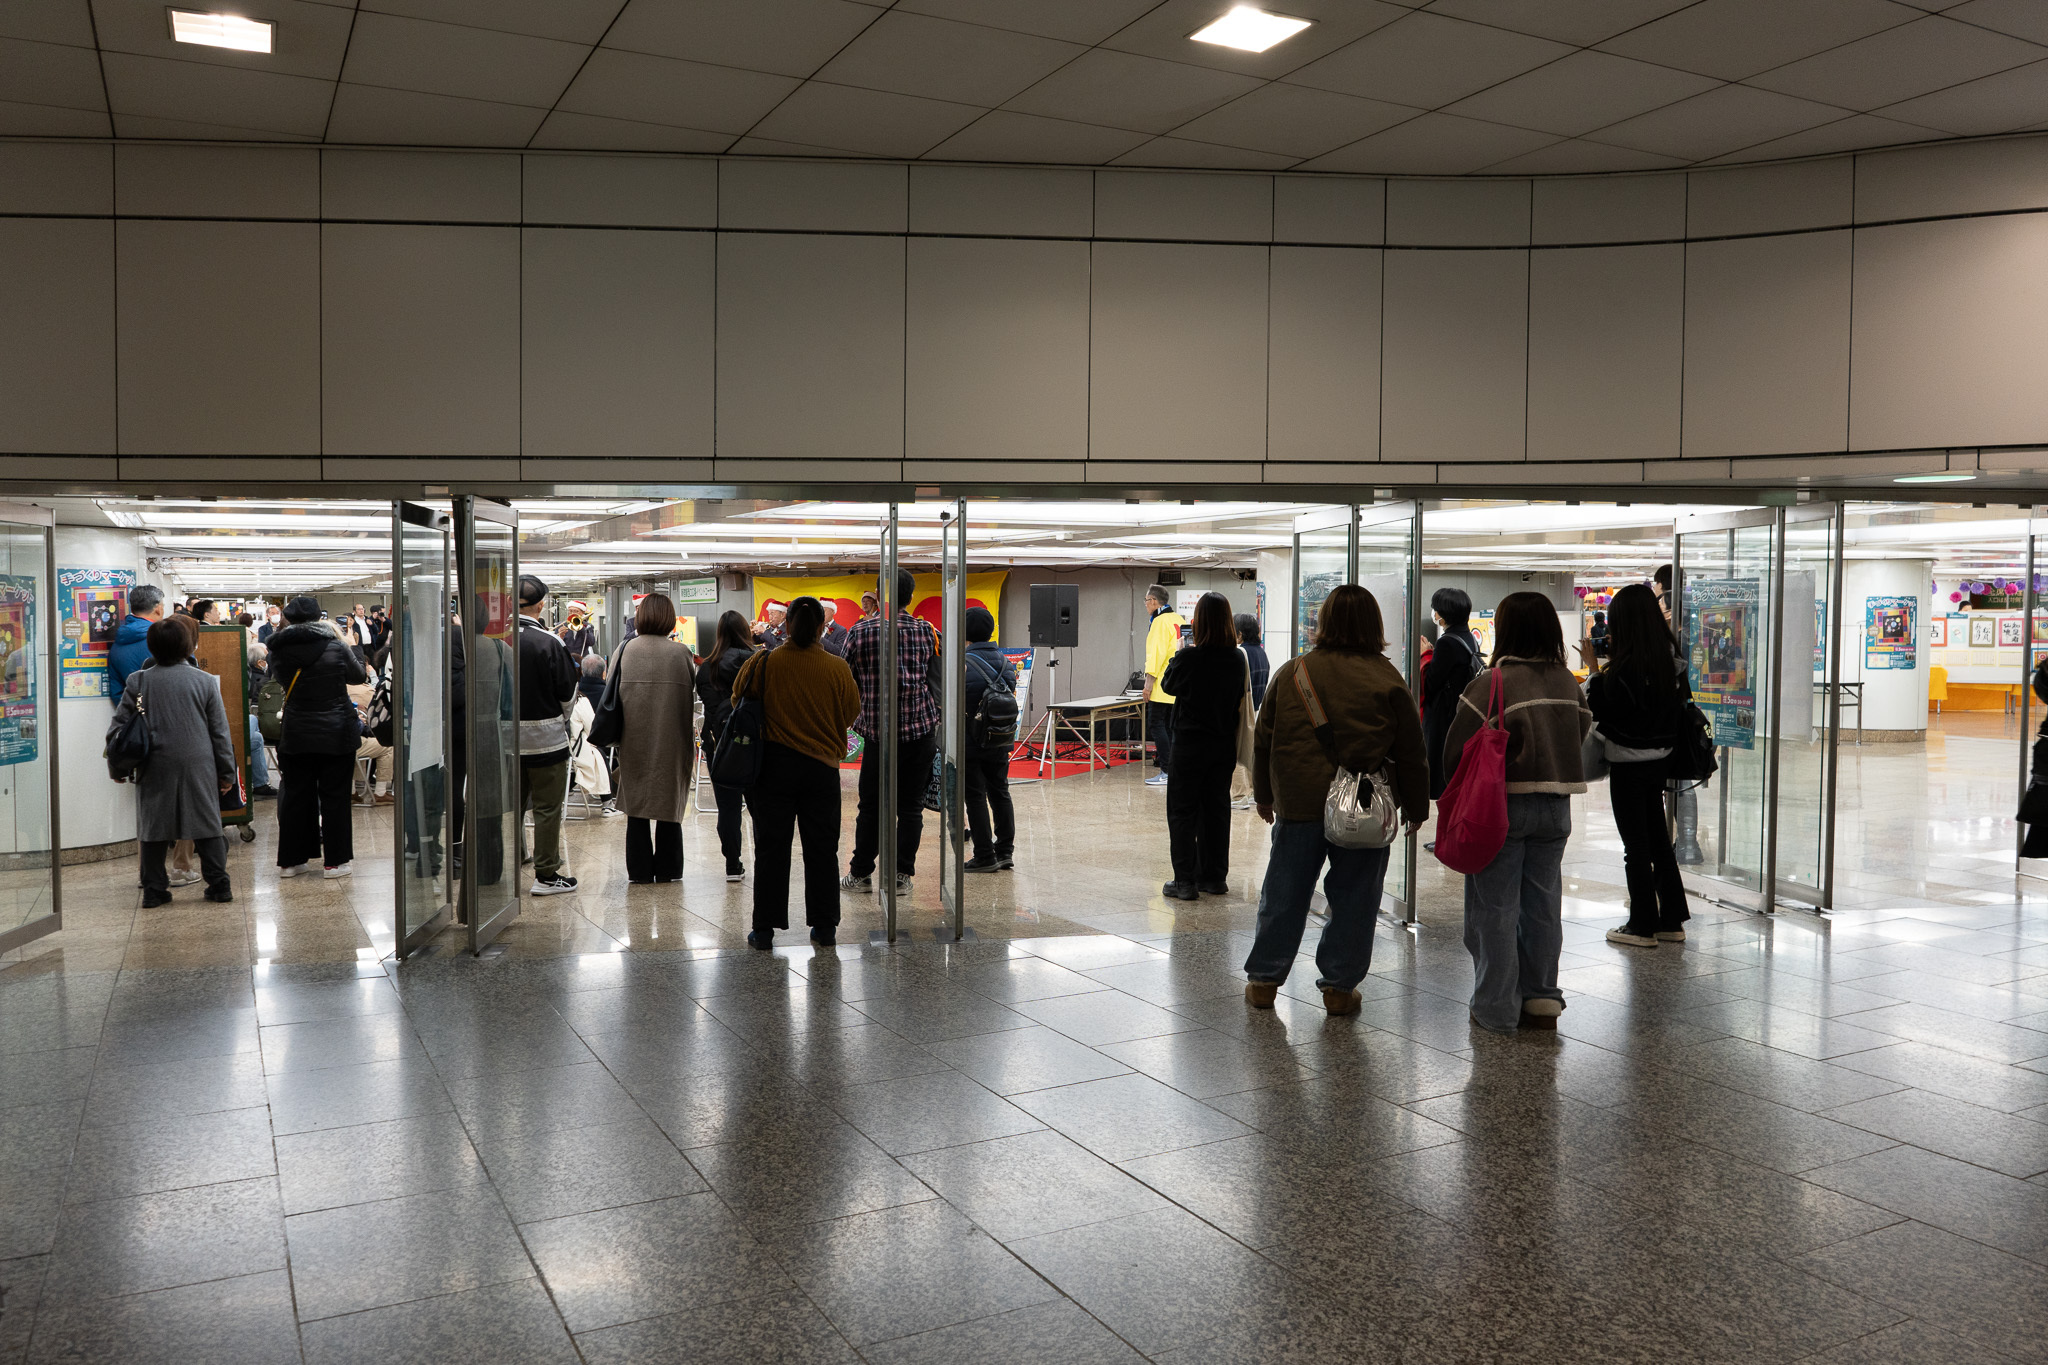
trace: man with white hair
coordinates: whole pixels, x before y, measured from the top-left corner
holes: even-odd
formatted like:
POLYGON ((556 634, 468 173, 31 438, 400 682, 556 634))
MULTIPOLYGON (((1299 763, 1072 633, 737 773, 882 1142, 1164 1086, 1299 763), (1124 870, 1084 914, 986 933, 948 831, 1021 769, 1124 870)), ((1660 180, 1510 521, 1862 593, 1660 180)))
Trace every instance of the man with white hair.
POLYGON ((756 621, 753 626, 753 633, 764 649, 774 649, 784 642, 786 635, 783 625, 787 612, 786 604, 770 601, 763 608, 764 619, 756 621))
POLYGON ((820 598, 824 613, 825 623, 819 641, 827 651, 842 658, 846 655, 849 628, 836 622, 836 604, 832 598, 820 598))

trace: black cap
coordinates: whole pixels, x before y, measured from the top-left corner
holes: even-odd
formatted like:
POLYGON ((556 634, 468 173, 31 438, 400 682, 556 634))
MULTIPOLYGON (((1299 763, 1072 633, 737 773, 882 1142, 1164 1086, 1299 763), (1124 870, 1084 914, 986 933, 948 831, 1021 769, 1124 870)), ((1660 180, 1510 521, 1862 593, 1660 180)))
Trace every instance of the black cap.
POLYGON ((523 574, 518 581, 519 603, 523 606, 533 606, 543 601, 548 595, 547 585, 537 576, 530 574, 523 574))

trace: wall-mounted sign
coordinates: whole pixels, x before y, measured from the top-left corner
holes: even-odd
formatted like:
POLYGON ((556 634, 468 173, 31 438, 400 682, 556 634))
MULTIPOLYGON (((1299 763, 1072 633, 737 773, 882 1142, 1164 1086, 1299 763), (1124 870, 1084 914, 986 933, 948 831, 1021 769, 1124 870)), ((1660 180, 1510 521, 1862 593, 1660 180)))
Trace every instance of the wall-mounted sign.
POLYGON ((718 586, 715 577, 679 580, 675 586, 675 604, 715 604, 718 599, 718 586))
POLYGON ((1910 596, 1875 596, 1866 598, 1866 634, 1864 667, 1868 670, 1914 670, 1917 666, 1917 598, 1910 596))
POLYGON ((135 583, 135 570, 119 568, 77 567, 59 569, 58 605, 62 618, 58 644, 59 698, 104 697, 110 695, 108 661, 116 632, 125 618, 127 592, 135 583))
POLYGON ((1694 698, 1712 723, 1714 744, 1723 747, 1754 749, 1756 728, 1755 688, 1761 594, 1759 579, 1687 579, 1684 589, 1690 628, 1690 679, 1694 698))

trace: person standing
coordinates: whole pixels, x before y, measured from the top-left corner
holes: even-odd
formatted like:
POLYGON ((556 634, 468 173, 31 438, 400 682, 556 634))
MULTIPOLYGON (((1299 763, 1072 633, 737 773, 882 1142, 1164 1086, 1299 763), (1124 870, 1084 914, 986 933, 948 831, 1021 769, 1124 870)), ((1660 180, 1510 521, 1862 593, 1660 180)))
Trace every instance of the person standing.
POLYGON ((1689 909, 1663 805, 1670 756, 1682 736, 1691 695, 1670 632, 1654 594, 1644 585, 1632 584, 1615 593, 1608 612, 1610 654, 1605 667, 1589 677, 1584 691, 1610 765, 1610 797, 1617 830, 1622 840, 1630 909, 1626 924, 1606 934, 1608 942, 1651 948, 1661 942, 1684 942, 1689 909))
POLYGON ((1168 786, 1176 738, 1172 710, 1176 697, 1161 684, 1165 668, 1181 646, 1180 631, 1187 621, 1172 608, 1170 592, 1164 585, 1155 584, 1147 589, 1146 600, 1150 618, 1144 645, 1144 674, 1145 726, 1153 744, 1157 774, 1144 780, 1148 787, 1168 786))
MULTIPOLYGON (((755 652, 748 620, 740 612, 728 610, 719 617, 715 642, 696 675, 696 690, 703 703, 704 722, 700 738, 704 757, 708 766, 732 711, 732 687, 742 667, 755 652)), ((742 824, 746 798, 740 789, 712 782, 717 812, 717 828, 728 883, 741 881, 745 873, 742 824)), ((836 876, 836 839, 833 858, 836 876)), ((840 752, 844 752, 843 731, 840 752)))
POLYGON ((164 859, 173 841, 193 840, 206 883, 205 899, 216 903, 233 901, 219 799, 234 786, 237 769, 227 715, 218 681, 191 662, 189 636, 176 622, 160 620, 151 624, 146 639, 153 665, 128 676, 113 722, 122 725, 142 706, 151 742, 150 756, 137 775, 137 822, 144 909, 159 907, 173 900, 164 859))
POLYGON ((1318 985, 1329 1014, 1355 1014, 1362 1000, 1356 987, 1370 968, 1374 930, 1392 848, 1339 848, 1324 837, 1324 805, 1340 762, 1346 771, 1370 775, 1388 764, 1404 821, 1411 833, 1429 816, 1429 778, 1418 711, 1397 668, 1387 658, 1383 618, 1376 600, 1365 588, 1350 583, 1335 588, 1320 607, 1313 651, 1279 665, 1257 721, 1252 782, 1259 817, 1272 826, 1271 849, 1261 890, 1255 941, 1244 963, 1247 1002, 1258 1008, 1271 1008, 1299 950, 1318 876, 1327 862, 1328 917, 1317 948, 1318 985), (1330 728, 1327 748, 1311 719, 1307 696, 1315 696, 1330 728))
POLYGON ((669 638, 677 623, 673 601, 663 593, 650 593, 641 599, 635 611, 635 636, 622 647, 614 666, 624 727, 616 749, 619 763, 615 806, 626 814, 626 866, 628 881, 634 884, 680 882, 684 867, 681 821, 686 813, 693 771, 692 700, 695 666, 689 649, 669 638))
POLYGON ((147 632, 151 625, 166 618, 165 598, 161 589, 151 585, 138 585, 129 589, 127 596, 128 611, 118 627, 108 655, 108 664, 112 694, 119 698, 129 675, 148 665, 151 656, 146 641, 147 632))
POLYGON ((967 872, 990 872, 1014 868, 1015 809, 1008 789, 1008 775, 1015 735, 1014 726, 1006 737, 977 739, 973 726, 990 688, 1016 694, 1016 666, 992 640, 996 620, 988 609, 976 606, 965 610, 964 625, 966 638, 964 703, 966 716, 965 789, 966 814, 974 852, 962 869, 967 872))
POLYGON ((518 620, 520 809, 532 806, 535 878, 529 894, 545 896, 575 892, 578 879, 565 873, 561 847, 563 809, 567 794, 569 747, 566 710, 575 697, 578 672, 561 642, 547 629, 538 612, 548 593, 545 582, 529 573, 519 578, 520 615, 518 620))
POLYGON ((1513 1032, 1519 1026, 1553 1030, 1565 1002, 1556 982, 1561 945, 1561 863, 1571 828, 1570 797, 1586 790, 1580 748, 1593 719, 1568 666, 1556 607, 1542 593, 1516 592, 1501 600, 1494 619, 1495 647, 1490 667, 1465 689, 1446 740, 1444 764, 1451 777, 1466 744, 1493 718, 1507 731, 1506 780, 1508 829, 1503 847, 1488 866, 1464 879, 1464 941, 1476 967, 1471 1020, 1490 1031, 1513 1032), (1492 699, 1496 678, 1502 693, 1497 708, 1492 699))
POLYGON ((787 927, 793 838, 802 840, 806 918, 814 943, 834 944, 841 911, 834 881, 841 821, 840 763, 844 755, 846 730, 862 714, 863 700, 849 665, 819 644, 825 614, 816 597, 798 597, 788 612, 788 641, 772 651, 756 651, 746 658, 732 681, 731 698, 758 698, 762 704, 764 749, 758 778, 746 797, 754 828, 755 878, 749 945, 764 950, 772 947, 774 931, 787 927))
POLYGON ((572 659, 580 665, 583 659, 591 655, 596 647, 596 634, 594 625, 590 619, 587 604, 581 601, 573 600, 566 604, 567 618, 559 634, 572 659))
POLYGON ((1243 704, 1249 689, 1248 665, 1237 647, 1235 627, 1227 599, 1221 593, 1205 593, 1196 603, 1192 646, 1175 654, 1165 666, 1160 684, 1174 695, 1172 757, 1168 770, 1167 811, 1173 878, 1161 888, 1169 899, 1196 900, 1201 893, 1228 895, 1231 779, 1238 762, 1243 704))
POLYGON ((352 873, 353 839, 350 799, 355 756, 361 737, 360 721, 347 687, 365 682, 368 676, 361 649, 341 636, 332 623, 322 620, 316 599, 303 595, 291 599, 282 611, 286 626, 271 637, 271 674, 287 691, 282 713, 283 733, 278 745, 280 763, 278 868, 281 879, 303 874, 312 856, 323 853, 324 876, 337 879, 352 873))
POLYGON ((1263 705, 1271 670, 1270 660, 1262 641, 1262 629, 1256 616, 1248 612, 1234 616, 1239 646, 1249 665, 1252 705, 1255 712, 1263 705))
POLYGON ((780 645, 786 637, 785 625, 788 607, 779 602, 770 601, 762 608, 762 619, 755 621, 752 626, 753 636, 763 649, 773 649, 780 645))
POLYGON ((1443 746, 1465 689, 1483 668, 1479 643, 1468 627, 1472 605, 1469 597, 1462 589, 1447 587, 1436 590, 1431 599, 1432 620, 1439 630, 1429 660, 1421 669, 1421 707, 1425 749, 1428 758, 1431 799, 1440 798, 1449 775, 1443 746))
POLYGON ((266 604, 263 621, 257 628, 256 638, 259 643, 267 645, 275 633, 284 626, 281 610, 276 604, 266 604))
POLYGON ((821 634, 821 643, 829 652, 844 658, 849 628, 836 623, 837 604, 829 599, 822 599, 821 604, 825 619, 825 627, 821 634))
POLYGON ((248 647, 247 698, 247 745, 250 758, 252 786, 249 795, 253 798, 275 798, 278 790, 271 784, 267 748, 261 733, 258 712, 258 698, 269 672, 269 649, 259 642, 248 647))
POLYGON ((914 575, 899 569, 894 587, 897 628, 897 677, 891 683, 897 690, 897 791, 881 793, 882 750, 878 738, 882 712, 882 615, 865 618, 849 632, 846 660, 859 690, 861 707, 853 725, 865 741, 860 762, 855 841, 849 869, 839 885, 854 892, 871 892, 879 845, 879 812, 884 799, 896 804, 896 891, 909 892, 921 839, 924 793, 929 785, 940 717, 929 683, 939 644, 934 626, 909 612, 915 589, 914 575))

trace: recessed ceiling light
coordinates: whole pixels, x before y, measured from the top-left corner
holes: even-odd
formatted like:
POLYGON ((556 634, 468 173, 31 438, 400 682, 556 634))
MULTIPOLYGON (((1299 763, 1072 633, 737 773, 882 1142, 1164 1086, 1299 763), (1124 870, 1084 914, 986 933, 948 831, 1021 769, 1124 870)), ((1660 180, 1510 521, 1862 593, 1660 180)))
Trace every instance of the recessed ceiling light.
POLYGON ((1932 484, 1972 481, 1978 476, 1972 473, 1933 473, 1894 477, 1893 482, 1899 484, 1932 484))
POLYGON ((1209 25, 1190 35, 1192 40, 1235 48, 1255 53, 1262 52, 1309 27, 1314 21, 1269 13, 1250 6, 1239 5, 1209 25))
POLYGON ((206 13, 169 9, 172 36, 179 42, 262 53, 271 53, 275 24, 234 15, 206 13))

